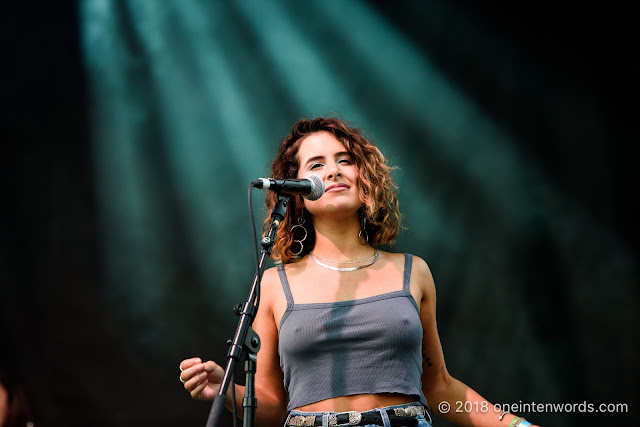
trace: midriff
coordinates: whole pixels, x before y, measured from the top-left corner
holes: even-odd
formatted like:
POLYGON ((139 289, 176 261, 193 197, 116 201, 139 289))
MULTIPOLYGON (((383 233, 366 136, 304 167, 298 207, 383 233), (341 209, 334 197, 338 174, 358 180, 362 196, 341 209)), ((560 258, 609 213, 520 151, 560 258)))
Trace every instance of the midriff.
POLYGON ((362 412, 381 407, 410 403, 419 400, 414 396, 405 395, 394 393, 382 393, 380 394, 362 394, 346 396, 341 396, 324 400, 299 407, 296 410, 307 412, 340 412, 355 411, 362 412))

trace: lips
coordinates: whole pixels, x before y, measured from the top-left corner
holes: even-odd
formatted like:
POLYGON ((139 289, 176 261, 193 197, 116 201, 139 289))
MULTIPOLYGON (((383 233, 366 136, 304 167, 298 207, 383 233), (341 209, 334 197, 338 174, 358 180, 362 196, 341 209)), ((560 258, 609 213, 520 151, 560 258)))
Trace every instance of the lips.
POLYGON ((342 183, 337 183, 339 184, 333 184, 327 187, 326 186, 325 192, 342 191, 343 189, 347 189, 350 187, 346 184, 342 183))

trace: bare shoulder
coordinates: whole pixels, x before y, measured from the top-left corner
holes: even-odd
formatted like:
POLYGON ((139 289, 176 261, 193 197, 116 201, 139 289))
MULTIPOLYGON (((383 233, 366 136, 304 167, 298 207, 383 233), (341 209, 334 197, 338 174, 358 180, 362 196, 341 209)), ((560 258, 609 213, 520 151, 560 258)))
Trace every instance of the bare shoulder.
POLYGON ((268 282, 268 284, 272 284, 272 282, 280 280, 278 278, 278 274, 277 267, 271 267, 264 271, 262 278, 262 282, 260 283, 264 284, 268 282))
MULTIPOLYGON (((279 325, 281 318, 287 307, 287 301, 277 267, 273 267, 266 270, 263 274, 261 285, 261 306, 263 305, 267 309, 276 325, 279 325)), ((286 274, 290 274, 288 270, 286 274)))
MULTIPOLYGON (((421 276, 426 276, 431 278, 431 272, 427 263, 421 257, 414 255, 409 254, 412 258, 412 280, 414 275, 421 276)), ((403 253, 386 252, 380 251, 385 257, 398 266, 404 269, 405 265, 405 254, 403 253)))
POLYGON ((411 285, 417 287, 425 298, 435 297, 435 283, 430 269, 426 261, 419 256, 413 255, 411 281, 411 285))
POLYGON ((418 277, 429 278, 427 279, 433 281, 431 271, 426 261, 420 257, 412 254, 413 259, 412 264, 413 264, 412 269, 412 275, 415 273, 418 277))
POLYGON ((387 252, 385 251, 379 250, 380 256, 381 254, 381 259, 385 259, 387 263, 388 262, 392 263, 398 270, 403 271, 405 262, 405 257, 404 253, 387 252))
POLYGON ((275 293, 282 289, 280 283, 279 274, 276 267, 272 267, 264 271, 261 282, 261 295, 267 297, 273 297, 274 293, 275 293))

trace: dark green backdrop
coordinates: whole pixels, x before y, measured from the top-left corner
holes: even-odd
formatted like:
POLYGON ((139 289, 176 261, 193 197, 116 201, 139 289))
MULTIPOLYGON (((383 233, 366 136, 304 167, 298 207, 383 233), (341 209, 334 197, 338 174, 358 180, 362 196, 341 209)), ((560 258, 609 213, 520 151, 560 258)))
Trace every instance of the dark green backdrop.
MULTIPOLYGON (((254 271, 246 190, 250 181, 263 175, 280 140, 298 118, 336 113, 364 129, 394 164, 406 229, 399 236, 393 250, 418 254, 430 263, 438 291, 438 324, 449 371, 495 403, 625 403, 628 414, 519 412, 542 425, 611 425, 631 419, 638 408, 635 389, 638 378, 638 250, 636 161, 632 154, 638 138, 637 16, 603 2, 544 2, 521 4, 434 0, 421 2, 312 1, 85 1, 63 4, 11 4, 2 12, 2 98, 3 146, 2 262, 0 273, 0 364, 24 385, 39 426, 205 426, 210 404, 190 400, 178 381, 178 362, 193 354, 223 362, 236 322, 231 307, 245 298, 254 271)), ((264 193, 254 191, 255 213, 262 218, 264 193)), ((436 417, 436 426, 450 425, 436 417)))

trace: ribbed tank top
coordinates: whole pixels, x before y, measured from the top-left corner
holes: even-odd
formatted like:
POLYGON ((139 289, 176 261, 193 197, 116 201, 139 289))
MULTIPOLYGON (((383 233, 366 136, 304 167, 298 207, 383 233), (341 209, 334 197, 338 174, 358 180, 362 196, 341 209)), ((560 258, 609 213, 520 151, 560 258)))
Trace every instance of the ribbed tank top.
POLYGON ((418 306, 409 290, 412 262, 411 254, 406 254, 402 289, 361 299, 339 302, 295 304, 291 292, 283 265, 278 265, 277 269, 287 301, 287 308, 280 322, 279 335, 279 347, 280 363, 284 376, 284 386, 289 395, 288 410, 330 398, 359 394, 397 393, 414 396, 427 405, 421 386, 422 365, 421 352, 423 335, 418 306))

